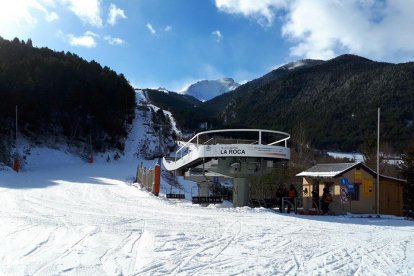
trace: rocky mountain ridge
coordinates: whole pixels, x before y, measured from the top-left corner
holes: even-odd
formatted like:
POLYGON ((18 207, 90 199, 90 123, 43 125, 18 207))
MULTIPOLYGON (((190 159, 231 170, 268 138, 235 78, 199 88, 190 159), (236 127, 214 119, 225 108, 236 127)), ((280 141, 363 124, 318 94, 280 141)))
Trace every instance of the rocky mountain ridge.
POLYGON ((223 79, 211 80, 202 80, 190 85, 188 88, 181 92, 183 94, 192 96, 202 101, 206 101, 211 99, 222 94, 234 90, 241 85, 237 83, 231 78, 221 78, 223 79))

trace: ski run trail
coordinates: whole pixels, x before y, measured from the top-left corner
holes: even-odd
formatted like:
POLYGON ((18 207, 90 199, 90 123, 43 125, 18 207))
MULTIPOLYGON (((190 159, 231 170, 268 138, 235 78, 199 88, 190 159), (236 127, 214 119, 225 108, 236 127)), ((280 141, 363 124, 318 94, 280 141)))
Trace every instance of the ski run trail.
MULTIPOLYGON (((348 216, 303 216, 292 214, 281 214, 269 209, 257 208, 232 208, 230 203, 206 207, 191 204, 189 197, 192 183, 180 180, 186 189, 188 200, 169 200, 164 197, 168 185, 162 180, 161 197, 155 197, 132 183, 140 160, 136 153, 139 142, 147 134, 142 116, 138 114, 127 142, 126 153, 120 160, 107 163, 104 156, 96 158, 96 163, 88 164, 62 151, 44 148, 32 148, 26 169, 18 174, 8 170, 0 170, 0 275, 414 275, 414 222, 391 216, 379 218, 355 218, 348 216)), ((146 166, 153 166, 155 161, 144 161, 146 166)))

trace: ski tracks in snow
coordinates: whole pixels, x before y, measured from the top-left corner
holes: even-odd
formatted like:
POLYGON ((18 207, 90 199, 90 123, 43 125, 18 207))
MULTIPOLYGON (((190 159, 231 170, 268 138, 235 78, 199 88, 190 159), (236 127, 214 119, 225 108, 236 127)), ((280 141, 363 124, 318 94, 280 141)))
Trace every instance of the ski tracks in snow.
POLYGON ((242 225, 238 220, 233 220, 223 225, 214 219, 208 227, 200 228, 196 228, 197 232, 174 232, 170 233, 161 227, 164 225, 153 225, 150 227, 146 226, 141 239, 139 241, 137 263, 133 275, 146 275, 150 274, 171 275, 204 275, 205 270, 211 272, 223 265, 231 265, 232 259, 231 254, 227 255, 225 253, 240 236, 242 225))
MULTIPOLYGON (((95 228, 84 235, 73 243, 60 254, 51 260, 48 261, 35 271, 34 271, 33 275, 53 274, 56 273, 56 269, 59 265, 58 262, 63 259, 70 254, 74 252, 77 248, 83 241, 97 233, 98 233, 99 229, 95 228)), ((69 271, 74 268, 67 268, 61 271, 58 271, 58 273, 61 272, 69 271)))
MULTIPOLYGON (((218 269, 223 262, 223 260, 215 261, 231 244, 236 238, 240 235, 242 227, 240 221, 235 221, 230 223, 223 232, 222 236, 216 240, 211 240, 204 245, 190 253, 172 272, 173 275, 183 272, 190 269, 192 275, 203 275, 203 271, 213 266, 218 269)), ((225 261, 227 261, 225 256, 221 256, 225 261)))
POLYGON ((145 230, 145 226, 146 222, 144 220, 144 226, 140 229, 131 229, 127 232, 124 233, 124 236, 119 243, 105 251, 105 252, 99 259, 107 275, 132 275, 135 269, 136 261, 138 257, 138 248, 142 237, 145 230))
MULTIPOLYGON (((86 167, 75 180, 60 181, 55 185, 41 189, 8 190, 0 194, 2 205, 0 212, 0 274, 7 275, 196 275, 394 275, 414 275, 414 227, 409 222, 380 220, 375 222, 336 217, 305 217, 275 213, 263 209, 199 207, 186 201, 168 201, 164 198, 152 196, 121 181, 104 174, 104 169, 97 167, 95 172, 89 172, 95 167, 86 167)), ((59 174, 54 177, 47 176, 46 183, 50 179, 63 179, 59 174)))

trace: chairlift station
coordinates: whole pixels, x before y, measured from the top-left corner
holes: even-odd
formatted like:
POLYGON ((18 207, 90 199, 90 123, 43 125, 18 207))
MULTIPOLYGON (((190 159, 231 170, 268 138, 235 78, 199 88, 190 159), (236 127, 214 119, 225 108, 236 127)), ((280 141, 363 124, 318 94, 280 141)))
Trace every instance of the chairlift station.
POLYGON ((290 159, 290 150, 287 146, 287 142, 290 137, 288 133, 270 130, 252 129, 226 129, 224 130, 216 130, 201 132, 197 134, 187 142, 179 142, 180 148, 175 152, 175 156, 163 158, 163 164, 166 170, 171 171, 175 171, 177 175, 184 175, 185 179, 196 182, 199 190, 197 199, 204 205, 211 203, 217 203, 216 197, 210 200, 210 188, 218 179, 233 178, 233 203, 234 207, 248 206, 249 196, 249 177, 257 175, 265 175, 271 173, 274 162, 290 159))

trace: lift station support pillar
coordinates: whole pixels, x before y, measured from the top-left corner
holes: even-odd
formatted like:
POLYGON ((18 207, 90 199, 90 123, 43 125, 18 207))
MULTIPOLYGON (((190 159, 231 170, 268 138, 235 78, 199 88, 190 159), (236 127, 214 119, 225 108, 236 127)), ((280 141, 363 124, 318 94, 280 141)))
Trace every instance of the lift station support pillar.
POLYGON ((233 206, 235 207, 239 207, 248 206, 249 196, 249 183, 247 178, 234 178, 233 181, 233 206))

